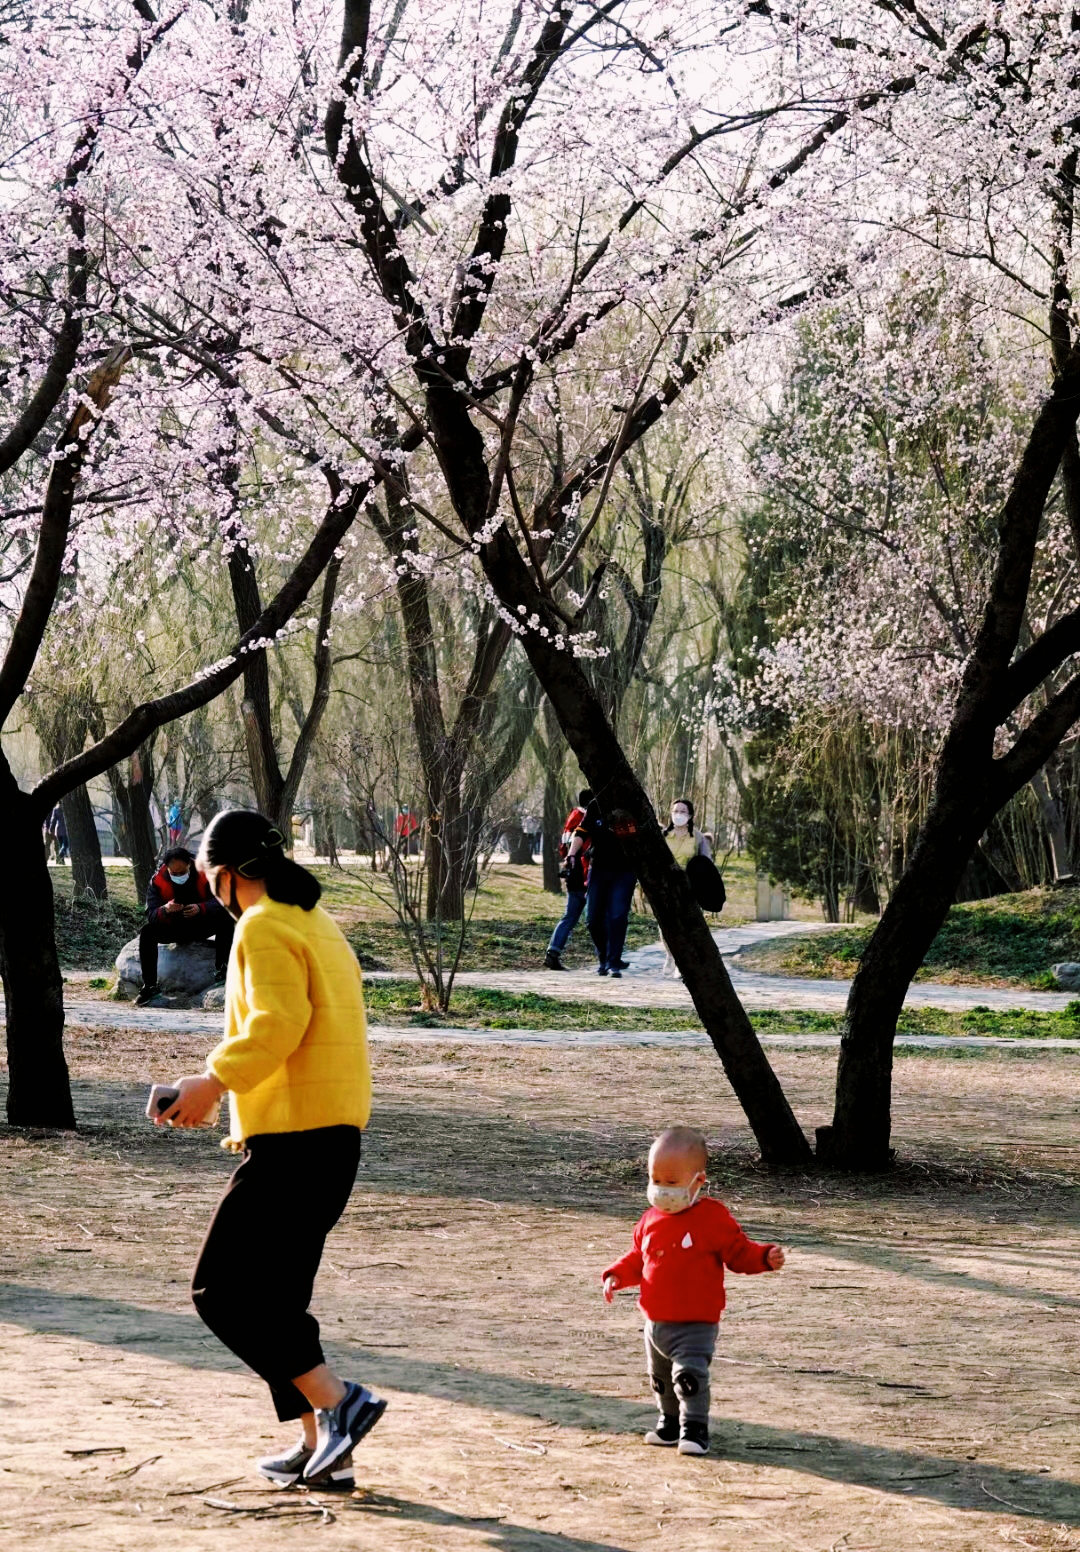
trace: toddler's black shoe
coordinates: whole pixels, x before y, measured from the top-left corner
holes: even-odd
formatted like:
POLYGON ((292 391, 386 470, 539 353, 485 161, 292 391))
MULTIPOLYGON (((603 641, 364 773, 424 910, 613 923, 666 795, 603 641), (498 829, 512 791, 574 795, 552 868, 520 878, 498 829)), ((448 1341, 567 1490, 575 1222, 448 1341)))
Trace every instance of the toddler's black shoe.
POLYGON ((700 1456, 707 1454, 709 1447, 709 1432, 707 1422, 688 1421, 682 1424, 678 1441, 678 1450, 679 1454, 700 1456))
POLYGON ((135 1004, 140 1007, 145 1006, 161 995, 161 988, 156 982, 149 986, 142 986, 135 1000, 135 1004))
POLYGON ((678 1445, 680 1434, 680 1425, 678 1415, 670 1416, 666 1414, 659 1415, 656 1425, 645 1434, 645 1442, 650 1445, 672 1447, 678 1445))

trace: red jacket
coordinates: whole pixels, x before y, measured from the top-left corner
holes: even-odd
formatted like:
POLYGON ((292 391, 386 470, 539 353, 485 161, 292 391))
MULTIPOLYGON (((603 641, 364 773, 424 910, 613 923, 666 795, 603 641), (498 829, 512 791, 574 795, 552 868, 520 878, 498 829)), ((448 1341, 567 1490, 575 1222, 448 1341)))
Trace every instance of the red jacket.
POLYGON ((148 887, 145 901, 148 919, 152 921, 167 920, 169 913, 164 912, 164 906, 178 896, 186 904, 198 904, 200 916, 204 916, 214 909, 218 903, 212 893, 205 875, 191 867, 194 883, 189 882, 179 891, 169 877, 167 865, 162 864, 154 874, 148 887))
POLYGON ((604 1272, 603 1278, 614 1277, 618 1287, 641 1286, 639 1306, 650 1321, 717 1322, 725 1306, 724 1267, 743 1274, 770 1271, 765 1257, 772 1246, 751 1241, 721 1201, 702 1196, 693 1207, 674 1215, 650 1207, 638 1222, 633 1233, 633 1248, 604 1272))
MULTIPOLYGON (((560 860, 565 860, 568 856, 573 837, 585 816, 585 809, 576 805, 566 819, 559 847, 560 860)), ((591 842, 587 841, 578 855, 582 865, 584 883, 587 886, 591 857, 591 842)))

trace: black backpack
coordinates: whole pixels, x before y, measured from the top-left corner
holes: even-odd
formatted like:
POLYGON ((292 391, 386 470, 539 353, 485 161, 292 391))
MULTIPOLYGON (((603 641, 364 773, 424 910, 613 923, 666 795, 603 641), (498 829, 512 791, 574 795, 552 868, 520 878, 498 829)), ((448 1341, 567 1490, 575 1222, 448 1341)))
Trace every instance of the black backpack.
POLYGON ((715 913, 722 911, 726 901, 726 891, 722 876, 711 858, 698 854, 688 860, 685 869, 692 893, 699 907, 705 912, 715 913))

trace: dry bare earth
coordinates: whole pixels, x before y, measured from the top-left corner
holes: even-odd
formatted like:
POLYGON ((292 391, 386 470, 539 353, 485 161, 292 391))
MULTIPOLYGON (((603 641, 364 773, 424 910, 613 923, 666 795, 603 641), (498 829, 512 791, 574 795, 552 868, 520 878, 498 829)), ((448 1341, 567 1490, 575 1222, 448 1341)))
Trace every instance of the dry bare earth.
MULTIPOLYGON (((5 1229, 0 1274, 0 1546, 85 1552, 132 1548, 295 1547, 581 1552, 874 1549, 1080 1548, 1078 1285, 1076 1058, 1066 1055, 903 1059, 898 1066, 897 1141, 909 1163, 886 1182, 787 1179, 756 1171, 740 1116, 708 1052, 380 1046, 375 1052, 378 1103, 359 1188, 328 1249, 315 1300, 336 1360, 390 1395, 392 1409, 357 1455, 361 1492, 345 1502, 260 1490, 250 1459, 290 1435, 276 1426, 262 1387, 201 1328, 186 1299, 186 1274, 229 1163, 210 1136, 154 1133, 139 1118, 146 1080, 192 1069, 206 1045, 201 1037, 73 1030, 71 1049, 84 1130, 76 1137, 0 1137, 5 1229), (717 1185, 751 1232, 792 1246, 789 1268, 779 1277, 733 1278, 714 1379, 714 1454, 699 1462, 644 1447, 640 1435, 650 1419, 634 1303, 601 1304, 596 1274, 624 1245, 641 1206, 640 1171, 650 1134, 674 1116, 702 1123, 728 1160, 717 1185)), ((806 1123, 824 1120, 833 1065, 829 1055, 778 1053, 777 1066, 806 1123)), ((257 1279, 236 1298, 258 1299, 257 1279)))

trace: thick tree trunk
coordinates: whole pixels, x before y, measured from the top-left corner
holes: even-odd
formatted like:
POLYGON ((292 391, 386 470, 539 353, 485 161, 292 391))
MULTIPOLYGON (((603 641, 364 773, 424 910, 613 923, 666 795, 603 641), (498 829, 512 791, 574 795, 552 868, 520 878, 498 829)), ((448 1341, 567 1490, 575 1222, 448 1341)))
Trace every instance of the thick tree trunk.
POLYGON ((833 1124, 817 1130, 818 1155, 824 1161, 848 1169, 873 1171, 887 1168, 891 1159, 891 1074, 896 1025, 910 984, 952 906, 966 863, 977 843, 981 822, 972 818, 972 803, 969 795, 936 805, 929 815, 906 868, 862 956, 850 991, 842 1033, 833 1124))
POLYGON ((92 804, 86 785, 81 785, 63 799, 61 805, 68 833, 71 853, 73 892, 76 898, 90 896, 100 900, 107 899, 107 882, 92 804))
POLYGON ((62 979, 56 950, 53 894, 42 837, 42 815, 26 794, 20 791, 5 764, 0 773, 0 789, 7 821, 5 848, 10 878, 18 880, 18 887, 0 891, 0 966, 5 996, 8 1073, 7 1120, 14 1126, 74 1128, 75 1121, 68 1070, 63 1049, 64 1016, 62 979))

